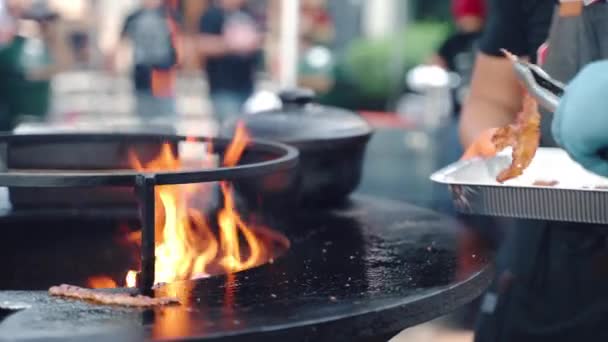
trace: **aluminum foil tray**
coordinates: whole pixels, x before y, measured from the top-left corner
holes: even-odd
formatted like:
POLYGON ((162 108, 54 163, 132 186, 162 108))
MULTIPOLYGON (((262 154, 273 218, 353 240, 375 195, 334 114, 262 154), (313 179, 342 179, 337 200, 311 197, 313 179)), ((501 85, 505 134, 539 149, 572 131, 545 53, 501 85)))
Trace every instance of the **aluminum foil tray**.
POLYGON ((600 177, 589 172, 573 161, 564 150, 553 148, 540 148, 528 169, 518 178, 501 184, 496 181, 496 177, 500 171, 509 165, 511 158, 508 150, 491 159, 486 160, 478 159, 467 161, 460 161, 448 166, 432 175, 430 180, 448 186, 458 211, 465 214, 560 221, 601 224, 608 224, 608 178, 600 177), (538 182, 558 182, 553 185, 534 185, 538 182))

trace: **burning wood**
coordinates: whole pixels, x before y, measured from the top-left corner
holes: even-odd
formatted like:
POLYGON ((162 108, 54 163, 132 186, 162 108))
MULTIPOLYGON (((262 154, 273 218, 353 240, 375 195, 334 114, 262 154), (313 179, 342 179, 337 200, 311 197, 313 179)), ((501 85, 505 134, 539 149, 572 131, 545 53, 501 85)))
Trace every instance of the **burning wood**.
POLYGON ((70 285, 62 284, 63 285, 51 287, 49 290, 50 295, 91 301, 99 304, 110 305, 115 305, 133 307, 149 307, 176 304, 180 303, 178 299, 166 297, 160 298, 153 298, 141 295, 133 296, 124 293, 118 294, 101 292, 94 290, 70 285))

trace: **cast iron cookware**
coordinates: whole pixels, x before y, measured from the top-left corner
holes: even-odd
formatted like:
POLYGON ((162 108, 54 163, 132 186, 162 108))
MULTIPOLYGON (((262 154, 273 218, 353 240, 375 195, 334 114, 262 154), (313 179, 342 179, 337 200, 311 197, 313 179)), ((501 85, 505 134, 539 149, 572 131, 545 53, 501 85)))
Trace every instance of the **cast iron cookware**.
POLYGON ((313 103, 314 92, 307 89, 294 89, 279 93, 283 108, 264 111, 253 114, 245 115, 228 122, 223 126, 220 134, 225 137, 232 136, 238 123, 242 121, 253 138, 271 140, 291 145, 300 151, 300 161, 297 173, 297 184, 288 202, 296 199, 298 204, 323 206, 339 204, 359 186, 366 147, 373 133, 371 126, 358 114, 342 109, 313 103))

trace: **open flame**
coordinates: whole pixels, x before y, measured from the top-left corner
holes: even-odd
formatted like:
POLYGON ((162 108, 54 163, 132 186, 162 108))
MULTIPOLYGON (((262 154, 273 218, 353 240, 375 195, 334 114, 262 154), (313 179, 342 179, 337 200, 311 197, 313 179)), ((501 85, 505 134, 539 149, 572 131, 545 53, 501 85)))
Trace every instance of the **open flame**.
POLYGON ((134 287, 136 286, 137 278, 137 272, 132 270, 129 270, 126 276, 125 283, 127 287, 134 287))
MULTIPOLYGON (((239 216, 236 207, 233 189, 230 183, 220 182, 220 189, 224 200, 223 205, 216 218, 218 233, 214 233, 213 227, 201 209, 193 208, 190 201, 196 196, 207 196, 211 194, 213 184, 208 183, 162 186, 156 187, 156 246, 155 283, 163 283, 209 276, 213 272, 208 268, 219 266, 228 273, 239 271, 256 266, 271 257, 264 239, 280 243, 287 246, 289 242, 271 231, 260 227, 259 233, 256 228, 250 226, 239 216)), ((182 163, 176 155, 170 144, 164 144, 159 155, 153 160, 144 165, 134 153, 129 154, 133 168, 139 171, 174 171, 182 168, 182 163)), ((222 166, 236 166, 250 141, 250 139, 243 125, 239 125, 234 138, 225 151, 222 166)), ((128 271, 125 282, 128 287, 136 286, 136 271, 128 271)), ((127 236, 130 242, 140 243, 140 231, 127 236)), ((212 158, 207 158, 204 167, 216 166, 210 165, 212 158)), ((208 151, 211 156, 213 152, 209 147, 208 151)))
POLYGON ((87 286, 91 288, 115 288, 117 285, 115 281, 111 278, 107 276, 94 276, 87 279, 87 286))
POLYGON ((231 166, 236 166, 247 146, 251 140, 247 132, 243 123, 241 122, 237 127, 234 138, 231 143, 227 148, 225 154, 223 162, 224 166, 233 167, 231 166))
MULTIPOLYGON (((207 217, 200 207, 202 202, 207 202, 214 190, 214 183, 205 183, 163 186, 156 187, 155 229, 156 243, 155 283, 168 283, 178 280, 202 278, 222 272, 231 273, 254 267, 274 257, 276 253, 289 247, 289 241, 282 235, 262 226, 253 226, 245 222, 237 211, 234 193, 231 184, 227 182, 218 182, 223 199, 222 205, 215 217, 207 217)), ((151 161, 144 164, 132 150, 129 156, 132 167, 139 171, 174 171, 192 166, 192 160, 179 160, 172 145, 168 143, 162 145, 160 153, 151 161)), ((228 167, 236 166, 251 141, 243 124, 237 127, 234 138, 226 149, 220 165, 228 167)), ((141 247, 141 231, 131 231, 123 226, 120 243, 130 248, 141 247)), ((198 160, 196 165, 205 168, 217 167, 219 163, 215 157, 211 143, 206 141, 202 161, 198 160)), ((96 276, 88 279, 88 286, 96 288, 105 288, 116 287, 116 282, 108 276, 96 276)), ((131 269, 126 275, 124 284, 128 287, 135 287, 137 283, 137 272, 131 269)), ((187 138, 186 143, 197 143, 195 138, 187 138)))

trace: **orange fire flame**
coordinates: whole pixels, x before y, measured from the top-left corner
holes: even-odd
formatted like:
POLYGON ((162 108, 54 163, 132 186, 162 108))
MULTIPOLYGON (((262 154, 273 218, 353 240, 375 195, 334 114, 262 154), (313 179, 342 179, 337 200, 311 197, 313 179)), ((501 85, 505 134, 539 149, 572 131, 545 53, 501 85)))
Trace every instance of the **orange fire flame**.
POLYGON ((93 288, 97 288, 101 289, 106 288, 115 288, 117 285, 115 281, 111 278, 106 276, 94 276, 87 279, 88 287, 93 288))
MULTIPOLYGON (((189 207, 189 203, 194 195, 210 194, 212 184, 193 184, 174 186, 160 186, 156 188, 157 205, 156 226, 157 237, 156 246, 155 283, 165 283, 179 280, 203 277, 210 275, 209 266, 213 263, 219 264, 226 272, 235 272, 256 266, 265 260, 269 254, 262 240, 256 236, 255 230, 248 226, 241 218, 237 212, 231 185, 225 182, 219 182, 224 199, 223 207, 218 214, 219 238, 214 234, 202 210, 189 207)), ((169 144, 165 144, 157 157, 144 165, 133 153, 130 159, 134 168, 139 171, 172 170, 180 169, 181 163, 169 144)), ((234 138, 226 150, 223 162, 223 166, 236 166, 250 141, 249 137, 243 125, 239 125, 234 138)), ((126 281, 127 286, 135 286, 135 271, 129 271, 126 281)))
POLYGON ((250 142, 250 138, 245 128, 244 123, 240 122, 237 127, 234 138, 231 143, 228 147, 225 153, 224 161, 223 162, 224 166, 228 166, 231 167, 236 165, 240 159, 247 146, 250 142))
POLYGON ((131 270, 129 271, 128 272, 125 281, 126 286, 129 287, 134 287, 136 286, 137 276, 137 272, 131 270))
MULTIPOLYGON (((192 204, 193 200, 212 194, 213 184, 207 183, 165 186, 156 187, 156 212, 155 283, 167 283, 179 280, 202 278, 223 271, 229 273, 243 270, 254 267, 275 256, 276 252, 289 248, 289 241, 283 236, 265 227, 248 225, 238 214, 231 184, 226 182, 219 182, 224 201, 223 206, 215 218, 218 230, 216 235, 202 209, 197 209, 192 204)), ((164 144, 159 154, 154 160, 144 163, 134 153, 130 153, 131 166, 139 171, 174 171, 190 166, 192 161, 179 159, 170 144, 164 144)), ((243 124, 239 124, 233 139, 225 151, 222 165, 228 167, 237 165, 250 141, 249 137, 243 124)), ((120 242, 132 247, 141 246, 141 231, 129 232, 128 226, 122 228, 123 235, 120 242)), ((105 287, 116 287, 116 283, 108 276, 89 277, 89 286, 98 288, 105 287)), ((211 142, 205 142, 205 149, 209 155, 202 158, 203 168, 216 167, 211 142)), ((129 270, 125 278, 126 287, 135 287, 137 283, 137 271, 129 270)), ((188 138, 186 142, 192 144, 197 142, 196 138, 188 138)), ((196 165, 200 165, 200 159, 196 165)))

